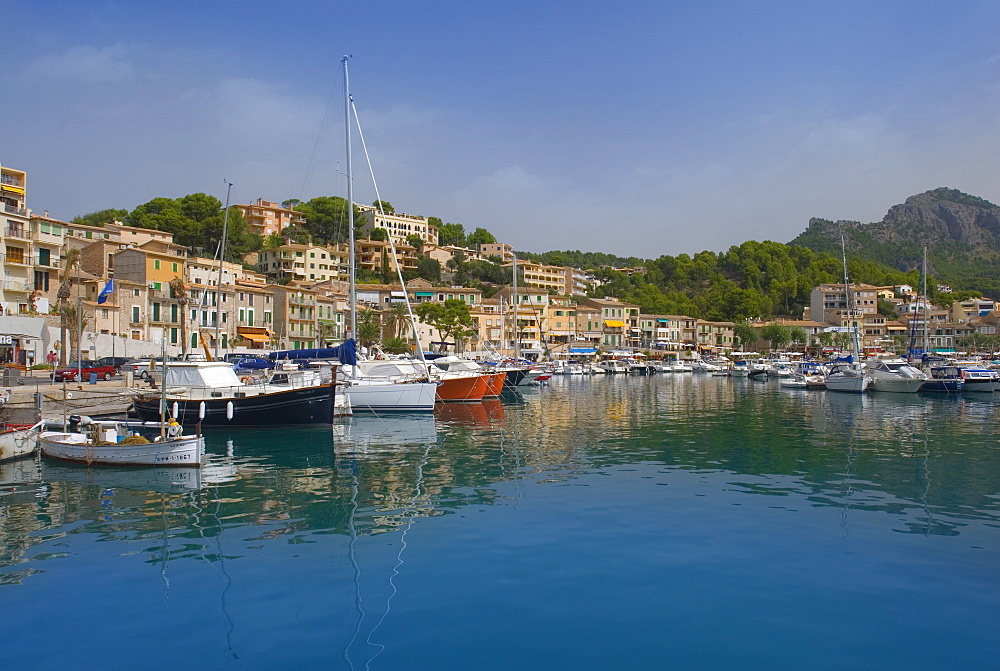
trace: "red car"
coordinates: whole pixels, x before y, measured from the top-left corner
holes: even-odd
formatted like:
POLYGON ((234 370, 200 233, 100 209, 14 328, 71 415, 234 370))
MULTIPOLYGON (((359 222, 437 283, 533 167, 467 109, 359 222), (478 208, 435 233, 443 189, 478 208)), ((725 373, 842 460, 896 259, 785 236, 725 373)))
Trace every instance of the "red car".
POLYGON ((98 379, 111 380, 116 372, 114 365, 102 365, 94 361, 86 360, 79 362, 71 362, 67 367, 55 370, 51 375, 53 381, 77 381, 78 372, 81 376, 81 381, 88 381, 91 373, 96 373, 98 379))

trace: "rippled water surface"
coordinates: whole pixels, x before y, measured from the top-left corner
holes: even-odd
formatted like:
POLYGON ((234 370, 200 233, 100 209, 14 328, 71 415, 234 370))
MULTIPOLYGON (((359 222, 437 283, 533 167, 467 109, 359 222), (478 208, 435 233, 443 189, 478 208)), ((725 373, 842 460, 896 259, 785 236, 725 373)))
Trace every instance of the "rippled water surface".
POLYGON ((433 416, 355 417, 331 428, 215 431, 206 437, 211 460, 200 470, 87 468, 28 460, 0 465, 0 662, 6 668, 277 668, 310 665, 341 669, 593 669, 626 668, 996 669, 1000 650, 1000 441, 996 430, 1000 401, 991 396, 844 395, 779 389, 778 384, 689 375, 553 379, 552 384, 497 402, 439 407, 433 416))

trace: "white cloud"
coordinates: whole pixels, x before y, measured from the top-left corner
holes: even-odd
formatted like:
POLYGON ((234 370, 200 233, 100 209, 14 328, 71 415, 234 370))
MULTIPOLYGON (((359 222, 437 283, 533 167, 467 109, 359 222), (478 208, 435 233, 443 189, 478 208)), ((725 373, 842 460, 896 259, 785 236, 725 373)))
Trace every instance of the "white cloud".
POLYGON ((61 53, 51 53, 29 64, 26 69, 26 76, 30 79, 37 79, 57 81, 69 81, 87 84, 106 83, 120 83, 132 79, 136 72, 135 64, 129 59, 131 48, 122 43, 118 43, 103 47, 83 46, 73 47, 61 53))

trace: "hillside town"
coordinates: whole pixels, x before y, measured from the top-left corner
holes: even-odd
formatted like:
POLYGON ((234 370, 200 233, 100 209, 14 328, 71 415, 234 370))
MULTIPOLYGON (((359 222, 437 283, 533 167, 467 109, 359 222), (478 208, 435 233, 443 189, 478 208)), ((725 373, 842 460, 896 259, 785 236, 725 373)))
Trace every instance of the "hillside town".
MULTIPOLYGON (((81 356, 88 358, 112 355, 136 356, 157 354, 164 347, 173 355, 195 350, 236 351, 294 350, 328 346, 349 338, 349 245, 284 244, 247 255, 242 264, 207 258, 175 242, 171 233, 114 222, 99 226, 62 221, 28 208, 27 172, 0 166, 0 198, 3 204, 3 282, 0 291, 0 332, 7 337, 0 356, 9 365, 26 368, 46 361, 54 351, 60 364, 74 358, 76 332, 82 323, 81 356), (60 326, 69 331, 69 344, 60 337, 60 326)), ((363 219, 353 248, 357 270, 415 270, 419 256, 433 258, 444 267, 453 259, 498 261, 506 269, 517 268, 517 287, 503 286, 487 297, 482 289, 433 283, 423 278, 397 283, 357 284, 357 308, 377 316, 385 334, 396 333, 416 347, 407 316, 405 330, 389 316, 396 305, 456 301, 466 304, 472 324, 451 341, 430 324, 416 320, 417 339, 425 349, 458 351, 479 358, 518 351, 528 359, 560 354, 617 350, 645 351, 683 358, 768 346, 768 342, 741 342, 735 322, 706 320, 684 315, 644 314, 639 305, 600 295, 600 280, 586 270, 515 259, 512 245, 498 242, 465 247, 439 244, 438 229, 423 216, 383 212, 371 206, 358 206, 363 219)), ((991 299, 974 298, 943 306, 930 305, 913 286, 852 285, 850 295, 843 284, 823 284, 812 289, 811 302, 802 315, 753 325, 776 323, 789 329, 791 343, 803 347, 837 347, 839 335, 857 325, 864 350, 875 352, 903 349, 913 330, 926 331, 930 347, 940 352, 952 351, 975 334, 996 336, 999 314, 991 299), (895 316, 887 316, 879 303, 894 305, 895 316)), ((256 235, 279 236, 302 216, 292 208, 260 198, 237 206, 256 235)))

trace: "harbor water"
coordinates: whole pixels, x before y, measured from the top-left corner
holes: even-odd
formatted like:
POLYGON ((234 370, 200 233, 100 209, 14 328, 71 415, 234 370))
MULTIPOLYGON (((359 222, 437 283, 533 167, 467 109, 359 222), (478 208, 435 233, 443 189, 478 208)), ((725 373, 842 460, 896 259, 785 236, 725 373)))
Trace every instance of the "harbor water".
POLYGON ((206 434, 209 459, 201 469, 91 468, 32 459, 0 464, 0 664, 9 669, 331 668, 336 669, 995 669, 1000 659, 1000 398, 986 395, 846 394, 781 389, 777 383, 687 374, 553 378, 549 384, 493 402, 441 405, 430 415, 354 416, 329 427, 218 429, 206 434))

